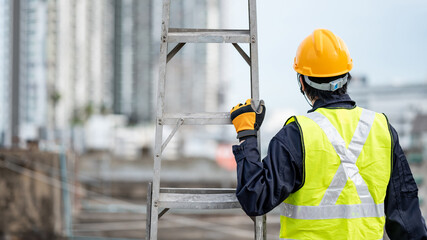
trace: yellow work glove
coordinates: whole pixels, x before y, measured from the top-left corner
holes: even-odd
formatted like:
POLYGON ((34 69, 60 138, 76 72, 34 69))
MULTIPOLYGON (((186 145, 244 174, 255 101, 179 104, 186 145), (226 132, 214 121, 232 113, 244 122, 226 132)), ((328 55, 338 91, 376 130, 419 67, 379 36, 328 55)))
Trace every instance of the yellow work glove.
POLYGON ((259 104, 258 109, 254 109, 253 103, 251 99, 248 99, 245 104, 241 104, 241 103, 237 105, 231 109, 230 114, 231 120, 235 128, 237 133, 237 139, 242 140, 250 136, 257 136, 257 132, 261 126, 264 119, 266 108, 262 99, 259 104))

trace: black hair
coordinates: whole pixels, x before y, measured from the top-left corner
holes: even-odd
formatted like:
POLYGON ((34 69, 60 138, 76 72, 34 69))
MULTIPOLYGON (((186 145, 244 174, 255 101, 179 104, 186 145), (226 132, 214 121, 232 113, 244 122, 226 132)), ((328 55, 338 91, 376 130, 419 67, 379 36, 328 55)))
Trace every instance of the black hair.
POLYGON ((320 78, 322 77, 308 77, 310 80, 316 83, 327 83, 343 77, 347 74, 348 74, 347 83, 343 85, 344 86, 332 92, 330 91, 325 91, 313 88, 304 81, 304 77, 305 76, 301 75, 303 78, 302 80, 305 88, 305 92, 307 96, 311 99, 318 99, 322 100, 331 99, 333 94, 334 95, 343 95, 347 93, 347 87, 352 77, 352 76, 348 73, 337 76, 320 78))

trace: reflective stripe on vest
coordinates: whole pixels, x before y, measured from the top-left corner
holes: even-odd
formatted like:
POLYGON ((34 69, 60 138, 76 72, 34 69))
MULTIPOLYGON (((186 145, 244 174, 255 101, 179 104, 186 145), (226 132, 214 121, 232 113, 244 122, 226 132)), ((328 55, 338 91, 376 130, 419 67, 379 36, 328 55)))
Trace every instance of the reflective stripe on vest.
MULTIPOLYGON (((297 239, 283 238, 282 238, 278 238, 281 240, 299 240, 297 239)), ((383 238, 378 239, 381 240, 383 240, 383 238)))
POLYGON ((314 112, 307 114, 307 117, 314 121, 323 130, 331 144, 340 158, 341 162, 338 169, 318 206, 297 206, 287 203, 281 203, 281 214, 287 217, 297 219, 328 219, 343 218, 380 217, 384 217, 384 207, 383 203, 379 204, 375 204, 367 185, 359 172, 356 162, 363 148, 375 118, 375 113, 369 110, 363 109, 357 127, 347 149, 345 142, 339 133, 327 118, 319 112, 314 112), (345 205, 335 205, 349 178, 354 182, 361 204, 345 205))

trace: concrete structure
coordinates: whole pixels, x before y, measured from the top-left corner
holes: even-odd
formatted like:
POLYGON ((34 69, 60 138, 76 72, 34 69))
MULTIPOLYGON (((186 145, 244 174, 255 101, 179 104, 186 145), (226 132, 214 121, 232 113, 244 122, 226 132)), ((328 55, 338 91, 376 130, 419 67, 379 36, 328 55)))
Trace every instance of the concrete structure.
POLYGON ((4 194, 1 194, 0 199, 2 203, 0 207, 0 239, 62 239, 65 224, 64 219, 63 203, 61 193, 61 180, 59 155, 54 153, 46 153, 35 151, 13 150, 0 150, 0 191, 4 194))

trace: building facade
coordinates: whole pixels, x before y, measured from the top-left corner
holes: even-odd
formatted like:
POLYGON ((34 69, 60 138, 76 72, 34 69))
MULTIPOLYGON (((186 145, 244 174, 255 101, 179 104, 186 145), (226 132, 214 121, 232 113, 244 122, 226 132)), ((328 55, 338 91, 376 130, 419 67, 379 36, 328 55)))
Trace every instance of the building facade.
POLYGON ((21 6, 20 43, 20 54, 19 79, 20 88, 19 95, 20 101, 19 112, 20 120, 19 122, 20 126, 19 137, 22 139, 36 139, 38 136, 38 129, 46 124, 47 99, 46 78, 46 70, 45 68, 46 56, 45 52, 46 48, 45 44, 46 38, 46 2, 41 0, 34 0, 30 1, 21 1, 21 6))
POLYGON ((382 112, 386 114, 390 122, 399 134, 400 142, 403 148, 409 148, 411 143, 411 131, 415 117, 419 114, 427 113, 427 83, 400 85, 389 85, 369 86, 365 84, 359 84, 356 82, 352 82, 349 91, 351 97, 356 101, 359 106, 368 108, 378 112, 382 112))
POLYGON ((9 83, 11 66, 9 61, 10 57, 10 51, 11 41, 10 37, 11 33, 11 5, 9 0, 0 0, 0 146, 10 145, 10 132, 8 131, 10 122, 10 97, 9 93, 10 85, 9 83))
MULTIPOLYGON (((109 113, 125 115, 132 124, 153 123, 155 114, 156 86, 158 71, 161 1, 147 0, 75 0, 71 1, 51 0, 2 0, 0 21, 2 34, 0 38, 1 49, 0 92, 1 103, 0 134, 3 143, 12 138, 9 125, 13 122, 19 129, 18 136, 22 143, 29 139, 45 138, 49 140, 72 138, 70 129, 83 124, 91 114, 102 114, 109 113), (19 54, 20 58, 17 67, 10 61, 11 25, 12 4, 19 1, 19 54), (17 69, 19 77, 18 90, 16 94, 12 94, 11 77, 12 69, 17 69), (15 111, 19 114, 19 122, 11 121, 10 113, 15 111), (13 104, 9 101, 15 96, 19 100, 19 104, 13 104)), ((188 44, 173 60, 168 68, 168 98, 166 107, 168 111, 192 112, 217 111, 220 104, 221 48, 218 44, 188 44)), ((221 6, 218 0, 190 2, 182 1, 173 1, 171 8, 171 27, 221 28, 220 18, 221 6)))

